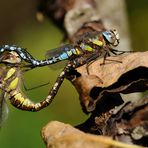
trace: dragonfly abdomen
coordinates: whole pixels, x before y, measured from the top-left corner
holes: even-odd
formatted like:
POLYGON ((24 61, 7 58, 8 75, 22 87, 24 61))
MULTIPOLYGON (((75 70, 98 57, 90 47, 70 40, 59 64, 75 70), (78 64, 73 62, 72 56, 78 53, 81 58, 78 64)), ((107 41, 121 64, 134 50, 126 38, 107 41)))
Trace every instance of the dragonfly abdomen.
MULTIPOLYGON (((65 77, 66 72, 70 69, 68 68, 71 67, 71 63, 70 65, 68 64, 61 74, 59 76, 57 80, 52 89, 46 98, 40 102, 35 103, 33 102, 28 98, 21 92, 19 84, 20 84, 20 74, 19 68, 15 67, 14 68, 10 68, 3 76, 2 84, 3 84, 1 89, 5 91, 5 92, 8 96, 11 103, 11 104, 17 108, 28 111, 32 111, 35 112, 41 110, 43 108, 44 108, 49 105, 52 101, 57 92, 65 77)), ((6 67, 6 69, 4 67, 4 71, 10 67, 6 67)))

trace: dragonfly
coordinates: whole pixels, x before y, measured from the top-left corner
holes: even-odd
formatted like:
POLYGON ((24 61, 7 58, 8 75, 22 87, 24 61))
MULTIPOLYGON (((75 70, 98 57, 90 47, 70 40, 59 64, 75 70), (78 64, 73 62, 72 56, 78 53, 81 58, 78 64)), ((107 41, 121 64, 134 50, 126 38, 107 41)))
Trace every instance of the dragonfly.
POLYGON ((6 98, 9 99, 10 103, 17 108, 22 110, 33 111, 33 112, 41 110, 43 108, 44 108, 49 105, 56 94, 59 88, 63 81, 65 76, 65 72, 68 71, 71 66, 70 62, 67 66, 66 66, 58 77, 56 81, 46 98, 39 102, 35 103, 30 100, 21 90, 21 86, 20 86, 22 75, 26 70, 27 67, 24 65, 23 61, 18 54, 14 51, 8 51, 1 54, 0 55, 0 126, 2 125, 7 118, 8 114, 8 109, 6 101, 6 98))
POLYGON ((33 57, 31 54, 29 54, 25 48, 23 48, 15 46, 5 45, 0 48, 0 54, 4 52, 5 51, 14 51, 19 55, 21 59, 29 63, 30 63, 30 68, 38 67, 55 64, 55 63, 60 62, 65 60, 72 61, 76 64, 75 67, 78 67, 83 64, 88 62, 85 61, 91 61, 91 60, 101 56, 105 53, 104 58, 104 62, 107 56, 110 56, 110 52, 116 55, 118 52, 122 53, 126 51, 120 51, 112 48, 115 47, 119 44, 119 35, 117 31, 115 30, 107 30, 107 31, 91 33, 87 33, 79 38, 74 44, 67 44, 63 46, 47 51, 47 59, 42 60, 38 60, 34 58, 33 57), (82 62, 82 59, 86 60, 82 62))
POLYGON ((26 49, 14 45, 10 46, 11 45, 5 45, 0 48, 0 88, 1 92, 0 99, 0 115, 3 119, 3 114, 7 112, 7 108, 3 112, 3 106, 6 106, 5 100, 6 96, 10 101, 11 104, 17 108, 22 110, 31 111, 35 112, 40 110, 51 104, 51 103, 58 91, 68 72, 72 69, 76 68, 80 66, 88 63, 93 60, 102 56, 102 53, 105 60, 107 56, 110 56, 110 52, 114 54, 118 54, 118 50, 112 49, 119 44, 119 36, 116 30, 108 30, 106 31, 86 34, 73 44, 67 44, 61 47, 47 51, 47 58, 43 60, 38 60, 33 57, 30 53, 28 53, 26 49), (60 74, 57 78, 52 88, 49 92, 46 98, 39 102, 35 103, 30 100, 21 90, 20 85, 21 81, 21 77, 24 72, 33 68, 38 67, 55 64, 65 60, 69 61, 60 74))

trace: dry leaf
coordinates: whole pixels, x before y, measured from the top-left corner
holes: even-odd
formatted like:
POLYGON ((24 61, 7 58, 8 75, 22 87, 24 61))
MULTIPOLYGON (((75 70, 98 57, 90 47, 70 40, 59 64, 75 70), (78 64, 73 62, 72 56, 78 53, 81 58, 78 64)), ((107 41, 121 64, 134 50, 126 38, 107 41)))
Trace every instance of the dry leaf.
POLYGON ((106 60, 104 65, 101 65, 103 61, 103 58, 98 59, 94 61, 90 64, 88 65, 84 65, 76 69, 80 76, 78 77, 73 81, 71 81, 77 90, 80 96, 80 100, 83 107, 84 106, 87 112, 90 112, 94 110, 97 103, 101 100, 103 96, 111 94, 124 93, 124 94, 136 92, 142 92, 147 90, 148 88, 148 60, 147 62, 148 56, 148 52, 134 52, 136 53, 124 54, 116 56, 112 56, 107 58, 108 60, 106 60), (88 67, 89 73, 88 75, 87 67, 88 67), (113 60, 114 61, 107 61, 109 60, 113 60))
POLYGON ((66 124, 56 121, 51 121, 53 122, 49 122, 42 130, 42 136, 47 146, 47 148, 83 148, 81 147, 90 148, 109 148, 113 147, 118 148, 142 148, 142 147, 134 145, 125 144, 117 141, 115 141, 110 138, 103 136, 97 136, 89 134, 84 133, 76 129, 70 125, 66 124))

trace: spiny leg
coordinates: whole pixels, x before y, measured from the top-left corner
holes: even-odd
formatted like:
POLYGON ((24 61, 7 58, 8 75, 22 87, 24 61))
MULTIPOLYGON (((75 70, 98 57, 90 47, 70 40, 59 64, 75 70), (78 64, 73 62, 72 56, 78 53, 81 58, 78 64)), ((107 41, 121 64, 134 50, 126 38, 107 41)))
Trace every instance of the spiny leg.
POLYGON ((113 54, 118 55, 120 55, 126 53, 131 53, 135 51, 128 51, 118 50, 111 48, 110 49, 110 50, 113 54))
POLYGON ((44 83, 30 88, 27 87, 24 81, 25 80, 22 80, 24 89, 26 90, 24 91, 28 91, 32 90, 45 86, 49 84, 51 82, 44 83))
MULTIPOLYGON (((115 55, 121 55, 125 53, 130 53, 134 51, 124 51, 118 50, 111 48, 109 48, 109 51, 115 55)), ((108 61, 116 61, 114 62, 122 63, 122 61, 117 60, 105 59, 108 61)))
MULTIPOLYGON (((99 57, 99 56, 95 54, 95 55, 87 60, 86 65, 87 74, 89 75, 90 74, 89 71, 89 66, 96 61, 99 57)), ((101 83, 103 84, 103 80, 102 79, 98 77, 101 83)))
MULTIPOLYGON (((109 57, 111 55, 108 53, 108 56, 106 56, 106 59, 105 59, 106 61, 118 62, 118 63, 122 63, 122 61, 119 61, 119 60, 112 60, 112 59, 107 59, 107 57, 109 57)), ((120 55, 120 54, 118 54, 113 51, 112 51, 113 54, 115 54, 115 55, 120 55)), ((105 62, 105 61, 104 62, 105 62)), ((104 64, 105 64, 105 63, 104 64)))
POLYGON ((99 64, 102 65, 100 66, 105 65, 105 61, 110 61, 115 62, 122 63, 122 61, 109 59, 106 58, 111 56, 109 52, 110 51, 111 52, 115 55, 119 55, 121 54, 117 54, 114 50, 111 49, 113 48, 109 49, 109 51, 107 51, 106 52, 103 59, 103 63, 99 64))
POLYGON ((107 56, 110 56, 109 52, 106 51, 106 52, 103 58, 103 62, 99 65, 101 66, 106 64, 105 63, 107 56))
POLYGON ((88 69, 91 64, 95 61, 97 61, 95 60, 99 57, 100 53, 99 56, 96 52, 96 54, 92 54, 92 56, 86 60, 86 66, 88 76, 89 74, 89 69, 88 69))

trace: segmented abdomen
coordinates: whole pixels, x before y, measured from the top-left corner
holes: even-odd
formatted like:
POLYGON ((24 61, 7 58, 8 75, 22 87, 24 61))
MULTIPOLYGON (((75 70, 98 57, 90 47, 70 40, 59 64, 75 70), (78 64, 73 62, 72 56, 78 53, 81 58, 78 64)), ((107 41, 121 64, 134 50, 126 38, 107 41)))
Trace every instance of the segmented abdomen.
POLYGON ((24 110, 31 111, 38 111, 47 106, 51 103, 58 90, 64 79, 65 75, 65 73, 70 69, 68 68, 72 65, 67 65, 58 77, 53 87, 49 93, 47 97, 40 102, 36 103, 33 102, 28 98, 21 92, 19 84, 20 84, 20 72, 19 68, 10 68, 9 70, 5 70, 9 68, 7 67, 3 69, 3 74, 2 76, 3 80, 1 82, 1 89, 4 90, 5 94, 6 92, 12 105, 16 107, 17 108, 24 110))

